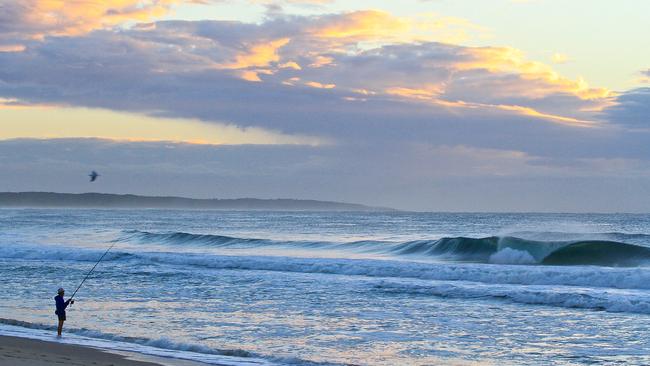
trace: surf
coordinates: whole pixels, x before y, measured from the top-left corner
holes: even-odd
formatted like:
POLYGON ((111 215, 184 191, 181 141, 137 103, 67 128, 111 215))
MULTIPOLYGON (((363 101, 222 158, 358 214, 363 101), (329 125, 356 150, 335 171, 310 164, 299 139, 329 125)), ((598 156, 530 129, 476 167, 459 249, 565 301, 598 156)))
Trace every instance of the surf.
MULTIPOLYGON (((433 257, 454 261, 503 264, 527 264, 571 266, 576 265, 620 266, 631 267, 644 265, 650 262, 650 248, 641 245, 609 240, 557 240, 551 241, 533 240, 509 236, 493 236, 480 238, 460 237, 448 237, 432 240, 427 239, 404 242, 374 241, 360 241, 339 243, 319 241, 283 241, 255 238, 243 238, 205 234, 194 234, 182 232, 156 233, 141 231, 128 231, 116 241, 162 244, 173 246, 192 245, 202 247, 225 248, 263 248, 316 250, 332 250, 380 254, 398 257, 433 257)), ((625 237, 622 233, 616 237, 625 237)))
MULTIPOLYGON (((171 268, 175 271, 199 269, 216 270, 257 271, 372 277, 377 278, 397 278, 450 281, 465 281, 491 283, 531 285, 552 285, 632 289, 650 289, 650 269, 638 267, 566 266, 561 267, 546 265, 513 265, 505 264, 407 261, 403 260, 331 258, 307 258, 283 256, 273 256, 231 255, 208 253, 187 253, 167 251, 139 251, 132 248, 116 248, 114 252, 109 253, 104 261, 136 267, 149 265, 171 268)), ((50 263, 56 267, 60 266, 59 261, 94 263, 104 251, 69 247, 11 245, 0 247, 0 260, 23 260, 50 263)))

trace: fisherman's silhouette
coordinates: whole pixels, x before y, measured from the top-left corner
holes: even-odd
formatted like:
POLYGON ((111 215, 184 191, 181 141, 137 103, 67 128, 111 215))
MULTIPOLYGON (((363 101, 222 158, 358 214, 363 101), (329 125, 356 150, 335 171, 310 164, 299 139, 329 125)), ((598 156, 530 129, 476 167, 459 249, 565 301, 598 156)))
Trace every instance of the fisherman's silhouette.
POLYGON ((95 182, 97 178, 99 175, 96 171, 92 171, 90 175, 89 173, 90 181, 91 182, 95 182))
POLYGON ((55 313, 58 317, 58 322, 57 335, 59 338, 62 334, 63 323, 66 319, 66 314, 65 310, 70 304, 74 304, 74 300, 70 299, 64 301, 63 297, 65 292, 63 288, 58 288, 58 295, 54 298, 56 303, 56 309, 55 313))

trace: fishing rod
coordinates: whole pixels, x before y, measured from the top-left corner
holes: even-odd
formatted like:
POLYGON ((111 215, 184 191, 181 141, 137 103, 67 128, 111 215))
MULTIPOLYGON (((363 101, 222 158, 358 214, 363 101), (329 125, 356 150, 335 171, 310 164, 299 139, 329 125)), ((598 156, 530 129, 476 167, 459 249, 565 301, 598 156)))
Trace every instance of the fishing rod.
POLYGON ((70 298, 71 299, 73 299, 75 295, 80 288, 97 266, 103 259, 106 255, 113 247, 116 243, 117 242, 114 242, 99 259, 81 282, 70 298))

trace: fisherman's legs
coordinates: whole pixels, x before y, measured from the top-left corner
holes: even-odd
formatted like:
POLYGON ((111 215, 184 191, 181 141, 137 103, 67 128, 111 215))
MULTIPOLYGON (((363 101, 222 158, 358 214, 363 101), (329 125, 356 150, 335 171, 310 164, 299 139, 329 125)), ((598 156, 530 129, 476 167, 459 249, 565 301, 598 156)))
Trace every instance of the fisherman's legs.
POLYGON ((57 335, 60 336, 62 335, 62 331, 63 325, 65 320, 60 318, 58 322, 57 335))

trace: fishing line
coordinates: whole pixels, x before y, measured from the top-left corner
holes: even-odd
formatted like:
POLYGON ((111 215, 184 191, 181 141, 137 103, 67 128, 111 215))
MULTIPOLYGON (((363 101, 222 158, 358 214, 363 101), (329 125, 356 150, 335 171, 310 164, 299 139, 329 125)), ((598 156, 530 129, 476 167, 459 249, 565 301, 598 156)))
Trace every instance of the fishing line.
POLYGON ((81 282, 70 298, 71 299, 73 299, 78 290, 80 289, 83 284, 93 271, 106 255, 113 247, 116 243, 113 243, 99 259, 81 282))

